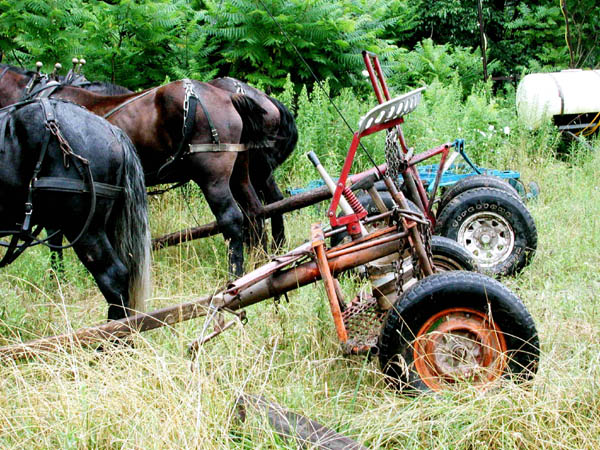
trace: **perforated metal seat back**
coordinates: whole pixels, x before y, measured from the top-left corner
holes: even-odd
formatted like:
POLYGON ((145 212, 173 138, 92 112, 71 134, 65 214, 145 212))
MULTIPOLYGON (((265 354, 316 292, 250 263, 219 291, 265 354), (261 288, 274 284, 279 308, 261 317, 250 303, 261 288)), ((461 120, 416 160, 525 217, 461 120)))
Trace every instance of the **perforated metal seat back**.
POLYGON ((375 125, 383 124, 399 118, 415 110, 421 100, 422 93, 426 88, 422 87, 392 99, 373 108, 364 116, 359 120, 359 133, 375 125))

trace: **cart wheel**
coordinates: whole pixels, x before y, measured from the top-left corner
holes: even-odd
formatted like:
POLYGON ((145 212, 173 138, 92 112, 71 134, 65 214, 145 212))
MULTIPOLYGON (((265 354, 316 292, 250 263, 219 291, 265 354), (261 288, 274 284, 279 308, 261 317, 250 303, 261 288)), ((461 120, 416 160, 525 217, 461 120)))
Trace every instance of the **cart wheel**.
POLYGON ((472 254, 462 246, 455 241, 441 236, 432 236, 431 243, 432 257, 436 271, 441 272, 456 270, 472 271, 477 272, 479 269, 476 261, 472 254))
POLYGON ((492 188, 474 188, 466 191, 452 199, 441 211, 438 216, 435 233, 457 241, 474 255, 481 270, 494 276, 510 275, 520 271, 529 261, 537 246, 537 232, 534 220, 523 202, 505 191, 492 188))
POLYGON ((510 184, 501 178, 491 175, 480 174, 467 177, 460 180, 456 183, 448 188, 441 197, 437 210, 439 213, 453 198, 470 189, 485 187, 500 189, 510 193, 520 199, 521 197, 517 190, 510 184))
POLYGON ((539 340, 533 319, 521 301, 511 292, 496 280, 481 274, 460 271, 436 274, 420 280, 398 300, 385 319, 378 345, 380 365, 390 384, 399 389, 422 391, 445 389, 461 383, 470 383, 485 388, 498 379, 509 377, 519 381, 531 380, 536 371, 539 358, 539 340))

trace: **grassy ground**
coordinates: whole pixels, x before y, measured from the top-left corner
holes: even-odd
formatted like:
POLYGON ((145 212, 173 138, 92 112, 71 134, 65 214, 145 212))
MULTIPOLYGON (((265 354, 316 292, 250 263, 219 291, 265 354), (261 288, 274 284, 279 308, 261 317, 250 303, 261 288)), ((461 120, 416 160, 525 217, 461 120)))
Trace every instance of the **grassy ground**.
MULTIPOLYGON (((0 448, 295 448, 295 444, 281 440, 260 417, 252 417, 243 424, 237 423, 232 407, 240 392, 260 394, 373 448, 532 449, 595 449, 600 438, 600 303, 600 263, 600 153, 575 149, 571 158, 557 157, 550 152, 532 149, 532 138, 525 134, 512 138, 503 151, 512 168, 521 170, 524 181, 535 180, 541 185, 540 198, 528 204, 538 226, 539 248, 533 262, 520 276, 503 281, 522 298, 535 319, 541 339, 542 352, 540 370, 530 387, 506 384, 484 393, 468 389, 409 398, 388 390, 375 361, 341 355, 322 286, 308 286, 291 294, 289 303, 267 301, 249 308, 249 323, 234 329, 203 347, 194 361, 187 354, 187 344, 202 333, 203 319, 137 336, 135 349, 116 349, 102 354, 80 349, 71 354, 59 353, 25 363, 0 364, 0 448)), ((64 280, 58 282, 49 269, 47 250, 34 249, 0 274, 0 345, 56 333, 103 321, 107 308, 93 281, 69 252, 64 280)), ((154 297, 148 302, 151 308, 174 304, 215 290, 225 282, 225 249, 220 236, 154 253, 154 297)), ((184 195, 174 192, 152 201, 152 225, 155 236, 211 217, 194 187, 184 195)), ((310 222, 323 219, 323 211, 315 207, 286 216, 290 246, 295 246, 308 237, 310 222)), ((348 294, 358 286, 348 281, 344 286, 348 294)))

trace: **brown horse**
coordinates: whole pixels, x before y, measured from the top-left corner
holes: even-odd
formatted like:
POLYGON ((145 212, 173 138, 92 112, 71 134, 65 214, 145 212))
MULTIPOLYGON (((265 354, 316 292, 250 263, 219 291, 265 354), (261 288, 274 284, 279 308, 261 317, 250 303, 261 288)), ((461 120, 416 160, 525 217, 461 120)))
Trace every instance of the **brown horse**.
MULTIPOLYGON (((243 151, 235 144, 243 144, 246 149, 261 146, 266 137, 264 133, 264 110, 254 101, 244 94, 234 94, 198 81, 188 82, 184 80, 153 88, 141 92, 115 96, 100 95, 77 87, 60 85, 34 87, 32 91, 51 92, 52 97, 65 99, 85 107, 98 115, 103 116, 128 134, 135 146, 144 168, 147 185, 193 180, 200 186, 225 238, 229 241, 230 259, 230 269, 237 275, 243 274, 243 214, 237 206, 230 188, 230 177, 236 176, 237 198, 241 200, 242 209, 252 218, 260 217, 262 206, 250 182, 248 171, 248 151, 243 151), (191 95, 197 98, 198 106, 192 115, 188 113, 191 95), (193 129, 187 128, 184 124, 193 123, 193 129), (220 145, 213 145, 216 135, 220 145), (193 152, 189 149, 204 149, 193 152), (167 163, 174 158, 173 164, 167 163)), ((9 66, 0 65, 0 107, 19 102, 35 73, 23 71, 9 66)))
MULTIPOLYGON (((244 94, 256 101, 266 112, 265 117, 265 130, 270 139, 252 153, 250 160, 250 179, 257 192, 267 204, 282 200, 284 197, 274 179, 273 173, 289 156, 295 148, 298 138, 297 128, 292 114, 282 103, 263 92, 239 80, 229 77, 225 77, 209 81, 209 84, 230 92, 244 94)), ((276 244, 282 244, 285 238, 283 217, 281 214, 271 217, 272 232, 276 244)))
MULTIPOLYGON (((295 148, 298 138, 298 133, 293 115, 282 103, 263 92, 239 80, 229 77, 213 79, 207 83, 226 91, 246 95, 255 101, 266 111, 264 119, 264 133, 269 136, 264 146, 257 148, 252 152, 249 163, 250 177, 253 186, 257 193, 266 204, 272 203, 284 198, 282 193, 274 179, 273 172, 278 167, 286 160, 295 148)), ((71 71, 65 80, 68 84, 106 95, 118 95, 133 92, 124 87, 108 83, 87 80, 83 74, 71 71)), ((279 214, 271 217, 272 234, 276 244, 281 245, 285 239, 285 234, 283 216, 279 214)))

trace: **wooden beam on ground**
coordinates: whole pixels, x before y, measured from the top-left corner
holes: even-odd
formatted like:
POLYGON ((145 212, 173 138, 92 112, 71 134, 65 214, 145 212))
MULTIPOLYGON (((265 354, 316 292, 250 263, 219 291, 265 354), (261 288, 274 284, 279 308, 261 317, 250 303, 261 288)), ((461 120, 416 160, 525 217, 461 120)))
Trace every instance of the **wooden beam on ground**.
POLYGON ((300 448, 308 448, 335 450, 367 450, 367 448, 355 441, 302 415, 286 410, 278 404, 267 401, 264 397, 246 394, 242 394, 237 400, 236 405, 237 414, 241 421, 245 421, 251 408, 254 412, 266 417, 269 423, 279 435, 286 439, 295 439, 300 448))
MULTIPOLYGON (((332 197, 332 194, 326 186, 322 186, 302 193, 285 198, 281 200, 264 206, 263 210, 262 217, 267 218, 277 215, 297 210, 319 203, 332 197)), ((216 222, 212 222, 201 226, 190 228, 161 236, 153 239, 153 249, 156 250, 175 245, 188 241, 208 237, 220 233, 220 231, 216 222)), ((377 172, 385 172, 386 165, 379 166, 351 176, 348 179, 349 183, 353 184, 377 172)))
MULTIPOLYGON (((285 198, 279 201, 269 204, 264 207, 262 216, 268 218, 278 214, 282 214, 313 205, 332 197, 332 195, 326 186, 325 186, 285 198)), ((158 237, 153 240, 153 249, 156 250, 191 240, 203 238, 220 233, 219 227, 215 221, 201 226, 190 228, 158 237)))
POLYGON ((197 299, 191 302, 165 308, 148 313, 139 313, 130 317, 105 323, 100 325, 80 329, 72 333, 42 338, 21 344, 0 347, 0 359, 12 359, 16 360, 35 357, 44 352, 68 351, 75 347, 82 347, 122 338, 136 332, 140 332, 178 323, 198 317, 206 315, 213 296, 209 295, 197 299))

